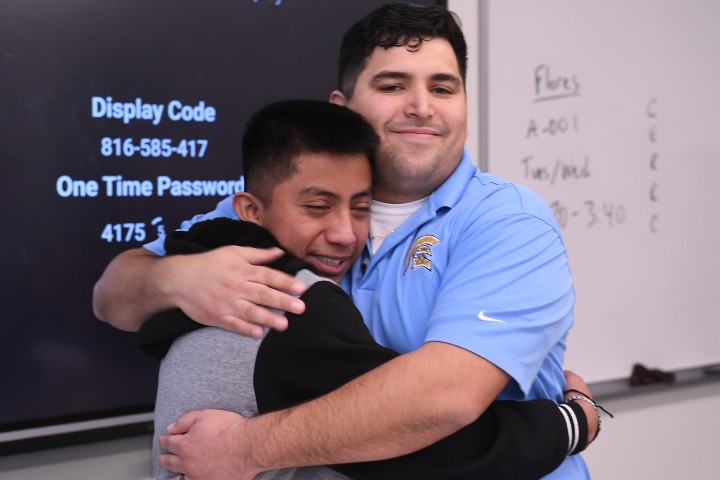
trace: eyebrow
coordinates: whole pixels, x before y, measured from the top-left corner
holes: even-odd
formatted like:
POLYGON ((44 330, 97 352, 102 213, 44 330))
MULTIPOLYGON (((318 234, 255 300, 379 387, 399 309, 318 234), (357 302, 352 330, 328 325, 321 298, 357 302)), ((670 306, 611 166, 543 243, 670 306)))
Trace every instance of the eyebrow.
MULTIPOLYGON (((333 199, 338 199, 339 195, 335 193, 322 189, 318 187, 311 186, 303 189, 299 192, 301 197, 318 196, 325 197, 333 199)), ((356 200, 363 197, 371 197, 371 190, 365 190, 354 194, 351 198, 352 200, 356 200)))
MULTIPOLYGON (((397 71, 381 71, 374 75, 370 80, 370 85, 374 85, 388 79, 408 80, 411 79, 411 75, 405 72, 397 71)), ((436 73, 430 76, 430 81, 443 82, 449 82, 458 86, 463 85, 459 77, 453 74, 445 73, 436 73)))

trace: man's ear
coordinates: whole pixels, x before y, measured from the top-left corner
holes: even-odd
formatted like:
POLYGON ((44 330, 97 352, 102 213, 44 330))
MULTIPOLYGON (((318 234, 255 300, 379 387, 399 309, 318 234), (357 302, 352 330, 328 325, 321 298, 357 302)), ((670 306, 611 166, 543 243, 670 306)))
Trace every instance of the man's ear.
POLYGON ((340 106, 347 106, 347 100, 342 92, 338 90, 334 90, 331 94, 330 97, 329 102, 340 106))
POLYGON ((234 196, 232 201, 233 209, 240 219, 246 221, 258 224, 262 226, 263 206, 261 200, 252 194, 247 192, 237 192, 234 196))

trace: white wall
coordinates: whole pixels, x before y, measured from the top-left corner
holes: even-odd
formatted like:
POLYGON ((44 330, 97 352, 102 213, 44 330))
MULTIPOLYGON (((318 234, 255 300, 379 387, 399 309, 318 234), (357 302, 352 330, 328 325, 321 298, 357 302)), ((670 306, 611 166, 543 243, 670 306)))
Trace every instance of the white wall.
MULTIPOLYGON (((719 478, 720 464, 715 433, 720 425, 720 381, 709 384, 648 394, 611 399, 603 403, 617 418, 606 422, 601 436, 585 455, 594 480, 652 479, 657 480, 676 480, 682 478, 692 478, 700 480, 719 478)), ((460 15, 468 41, 470 64, 473 68, 469 71, 468 88, 471 138, 481 139, 479 110, 483 97, 479 65, 485 59, 482 46, 478 43, 482 38, 480 13, 486 2, 498 2, 503 0, 448 0, 448 7, 460 15)), ((484 165, 486 150, 482 143, 469 141, 468 147, 482 167, 484 165)), ((599 363, 603 359, 593 359, 599 363)))
POLYGON ((609 400, 603 403, 617 418, 603 421, 603 430, 597 441, 584 455, 595 480, 651 479, 656 480, 673 480, 684 479, 707 480, 719 478, 720 458, 717 446, 716 433, 720 427, 720 382, 716 382, 690 387, 609 400))

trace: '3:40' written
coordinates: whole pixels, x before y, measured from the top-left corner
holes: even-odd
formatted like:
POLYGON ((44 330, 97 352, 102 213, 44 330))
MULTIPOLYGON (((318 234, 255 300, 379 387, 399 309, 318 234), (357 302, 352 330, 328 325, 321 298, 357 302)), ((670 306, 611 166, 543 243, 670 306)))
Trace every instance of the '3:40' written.
POLYGON ((550 203, 550 206, 554 214, 560 228, 567 228, 571 223, 582 222, 583 226, 590 228, 600 225, 605 225, 611 227, 623 225, 626 221, 627 215, 626 209, 624 205, 611 202, 597 202, 593 200, 586 200, 577 208, 566 206, 557 200, 550 203))

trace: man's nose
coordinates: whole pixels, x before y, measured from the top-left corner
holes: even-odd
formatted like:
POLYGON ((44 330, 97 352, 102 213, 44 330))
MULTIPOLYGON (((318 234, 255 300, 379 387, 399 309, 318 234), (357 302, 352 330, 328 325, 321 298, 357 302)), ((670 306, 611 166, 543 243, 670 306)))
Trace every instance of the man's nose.
POLYGON ((429 118, 433 116, 432 98, 429 92, 424 88, 418 88, 420 87, 409 90, 407 98, 407 103, 405 109, 405 114, 408 116, 412 116, 420 118, 429 118))
POLYGON ((326 230, 326 237, 328 242, 345 246, 353 244, 356 240, 356 236, 351 215, 350 212, 338 212, 333 218, 332 222, 326 230))

